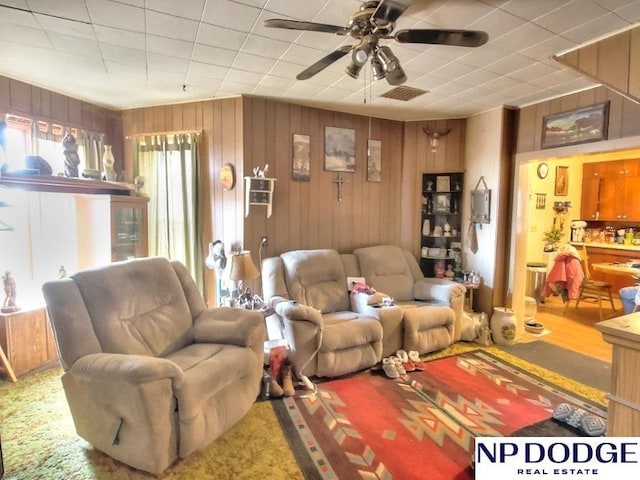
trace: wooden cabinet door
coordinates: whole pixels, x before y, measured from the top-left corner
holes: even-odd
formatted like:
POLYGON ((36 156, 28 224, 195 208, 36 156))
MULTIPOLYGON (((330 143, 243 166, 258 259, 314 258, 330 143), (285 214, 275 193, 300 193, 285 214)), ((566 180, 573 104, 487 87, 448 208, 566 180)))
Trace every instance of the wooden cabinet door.
POLYGON ((599 219, 604 220, 615 221, 619 213, 619 205, 618 198, 620 194, 619 176, 619 172, 622 167, 622 161, 614 161, 612 162, 599 162, 596 167, 600 178, 598 198, 599 206, 599 219))
POLYGON ((586 220, 596 220, 600 219, 599 204, 600 184, 601 180, 600 167, 598 163, 587 163, 583 165, 583 176, 581 202, 581 219, 586 220))
POLYGON ((628 221, 640 221, 640 176, 625 177, 624 188, 620 197, 622 198, 621 213, 621 220, 628 221))

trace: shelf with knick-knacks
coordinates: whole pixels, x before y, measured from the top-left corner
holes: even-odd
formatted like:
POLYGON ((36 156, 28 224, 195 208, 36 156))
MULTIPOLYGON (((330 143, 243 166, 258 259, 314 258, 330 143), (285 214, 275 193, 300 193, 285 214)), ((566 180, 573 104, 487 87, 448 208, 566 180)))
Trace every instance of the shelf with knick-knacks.
POLYGON ((448 278, 452 279, 461 277, 461 246, 462 238, 461 231, 462 223, 461 212, 464 174, 460 172, 451 173, 424 174, 422 185, 422 220, 421 243, 421 257, 420 264, 424 275, 428 277, 448 278))

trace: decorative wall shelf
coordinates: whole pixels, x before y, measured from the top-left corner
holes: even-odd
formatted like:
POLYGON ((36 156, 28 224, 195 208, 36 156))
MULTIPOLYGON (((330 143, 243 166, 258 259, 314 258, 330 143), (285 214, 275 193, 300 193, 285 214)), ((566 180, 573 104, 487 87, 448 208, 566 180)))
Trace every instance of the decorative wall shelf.
POLYGON ((273 194, 276 178, 254 177, 245 177, 245 217, 248 217, 251 206, 262 205, 267 206, 267 218, 271 217, 272 211, 273 194))

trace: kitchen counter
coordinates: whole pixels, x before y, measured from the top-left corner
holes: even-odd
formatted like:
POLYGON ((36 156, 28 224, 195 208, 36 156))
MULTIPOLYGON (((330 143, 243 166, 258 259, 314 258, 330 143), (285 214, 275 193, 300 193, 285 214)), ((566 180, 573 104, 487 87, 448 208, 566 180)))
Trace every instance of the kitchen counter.
POLYGON ((607 435, 612 437, 625 436, 640 436, 640 388, 637 380, 638 370, 640 366, 640 313, 633 313, 624 316, 596 323, 595 327, 601 332, 603 339, 612 345, 611 387, 608 396, 609 402, 608 406, 607 435))
POLYGON ((640 252, 640 245, 626 245, 618 243, 611 243, 589 242, 584 243, 580 242, 570 242, 571 245, 576 246, 583 246, 587 248, 592 248, 609 249, 627 251, 640 252))

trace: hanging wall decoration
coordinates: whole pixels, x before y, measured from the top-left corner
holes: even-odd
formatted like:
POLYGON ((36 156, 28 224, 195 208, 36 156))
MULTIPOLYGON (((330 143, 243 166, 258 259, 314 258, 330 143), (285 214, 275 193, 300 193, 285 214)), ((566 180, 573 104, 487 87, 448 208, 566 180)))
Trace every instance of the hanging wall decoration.
POLYGON ((302 134, 293 134, 293 140, 292 144, 293 150, 292 179, 295 181, 310 181, 310 136, 302 134))
POLYGON ((327 126, 325 129, 325 170, 337 172, 355 172, 355 129, 332 127, 327 126))
POLYGON ((565 196, 568 194, 569 168, 566 166, 556 166, 555 193, 556 196, 565 196))
POLYGON ((545 116, 543 120, 541 146, 543 149, 603 140, 607 139, 608 131, 609 109, 609 101, 579 109, 545 116))
POLYGON ((367 177, 367 181, 374 182, 381 182, 381 141, 369 139, 368 142, 368 148, 367 177))

